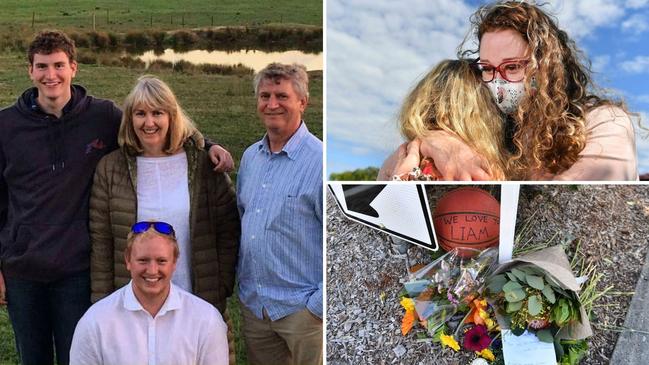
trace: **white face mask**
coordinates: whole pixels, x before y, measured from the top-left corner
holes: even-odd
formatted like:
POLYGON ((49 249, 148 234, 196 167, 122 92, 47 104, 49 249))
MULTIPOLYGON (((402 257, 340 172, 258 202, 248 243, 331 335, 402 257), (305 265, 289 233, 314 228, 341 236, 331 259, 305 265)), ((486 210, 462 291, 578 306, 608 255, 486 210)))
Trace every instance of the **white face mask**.
POLYGON ((507 115, 512 114, 516 111, 525 94, 525 82, 512 82, 499 78, 494 78, 493 80, 487 83, 487 85, 492 94, 497 105, 502 112, 507 115))

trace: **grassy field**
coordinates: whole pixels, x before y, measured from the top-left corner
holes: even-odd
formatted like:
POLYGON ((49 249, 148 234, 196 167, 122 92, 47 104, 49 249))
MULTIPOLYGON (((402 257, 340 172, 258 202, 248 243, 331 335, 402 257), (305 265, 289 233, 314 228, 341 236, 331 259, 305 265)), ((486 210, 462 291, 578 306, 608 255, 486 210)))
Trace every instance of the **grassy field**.
POLYGON ((216 1, 194 0, 175 1, 171 0, 108 0, 104 1, 68 0, 64 2, 51 0, 3 0, 0 15, 0 32, 32 29, 32 16, 35 29, 53 28, 68 30, 93 30, 93 13, 97 30, 122 32, 134 29, 157 29, 168 30, 182 27, 189 28, 230 25, 291 24, 313 25, 322 26, 322 0, 222 0, 216 1))

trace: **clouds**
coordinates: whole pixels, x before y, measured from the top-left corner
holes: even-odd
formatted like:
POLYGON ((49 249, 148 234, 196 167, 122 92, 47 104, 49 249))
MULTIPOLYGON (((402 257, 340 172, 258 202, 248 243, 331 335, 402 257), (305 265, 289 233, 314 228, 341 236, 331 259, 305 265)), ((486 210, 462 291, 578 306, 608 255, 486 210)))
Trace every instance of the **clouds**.
POLYGON ((365 153, 370 149, 387 155, 401 140, 395 122, 400 103, 410 87, 434 64, 445 58, 455 58, 456 49, 468 29, 468 19, 472 9, 461 2, 451 3, 442 0, 408 1, 407 6, 397 1, 350 1, 335 0, 327 2, 327 107, 328 135, 341 141, 347 141, 359 146, 349 153, 365 153))
POLYGON ((637 56, 632 59, 621 63, 620 66, 624 71, 634 74, 649 73, 649 56, 637 56))
POLYGON ((592 35, 597 28, 602 27, 613 27, 624 15, 624 8, 620 6, 619 1, 613 0, 555 0, 550 2, 550 13, 553 13, 558 19, 559 27, 567 31, 570 36, 577 40, 592 35))

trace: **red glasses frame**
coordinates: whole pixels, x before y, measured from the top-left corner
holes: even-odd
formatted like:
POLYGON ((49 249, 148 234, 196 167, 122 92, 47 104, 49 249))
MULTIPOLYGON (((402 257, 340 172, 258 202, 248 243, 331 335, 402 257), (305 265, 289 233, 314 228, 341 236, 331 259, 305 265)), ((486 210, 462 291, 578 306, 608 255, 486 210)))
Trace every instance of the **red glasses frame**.
POLYGON ((521 82, 524 78, 524 72, 520 79, 513 80, 507 77, 505 67, 512 64, 520 64, 525 68, 530 61, 527 59, 521 59, 519 60, 511 60, 503 62, 497 66, 493 66, 492 64, 485 62, 477 62, 474 64, 477 69, 481 74, 482 80, 485 82, 491 82, 495 77, 497 71, 500 74, 502 78, 510 82, 521 82), (485 80, 484 73, 489 72, 489 70, 485 70, 484 67, 491 67, 491 78, 485 80))

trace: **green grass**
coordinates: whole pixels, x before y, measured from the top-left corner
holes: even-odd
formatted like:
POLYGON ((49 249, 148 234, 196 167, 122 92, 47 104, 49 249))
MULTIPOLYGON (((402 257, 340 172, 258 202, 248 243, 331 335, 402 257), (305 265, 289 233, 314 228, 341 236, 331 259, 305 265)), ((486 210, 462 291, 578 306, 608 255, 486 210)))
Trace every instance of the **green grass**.
POLYGON ((211 26, 277 24, 298 24, 322 26, 322 0, 221 0, 217 1, 191 0, 178 1, 170 0, 109 0, 105 1, 69 0, 64 2, 51 0, 3 0, 0 15, 0 32, 32 29, 32 16, 34 15, 34 29, 55 28, 66 30, 92 30, 94 13, 96 30, 124 32, 130 30, 155 29, 168 30, 181 28, 184 16, 184 28, 194 28, 211 26))
POLYGON ((18 364, 18 359, 15 346, 15 342, 12 329, 9 320, 7 311, 5 306, 0 307, 0 365, 11 364, 18 364))

